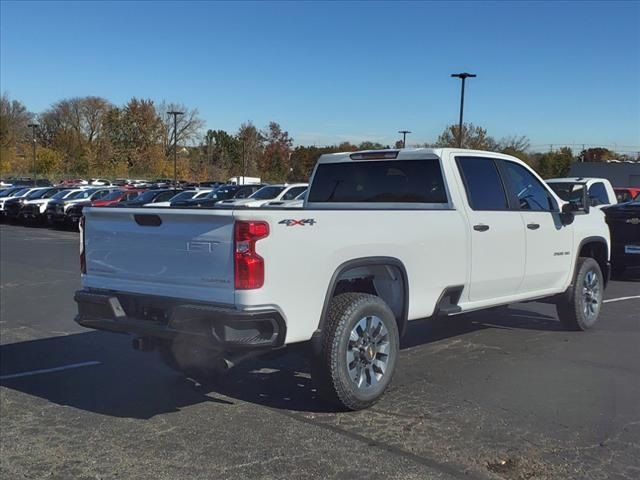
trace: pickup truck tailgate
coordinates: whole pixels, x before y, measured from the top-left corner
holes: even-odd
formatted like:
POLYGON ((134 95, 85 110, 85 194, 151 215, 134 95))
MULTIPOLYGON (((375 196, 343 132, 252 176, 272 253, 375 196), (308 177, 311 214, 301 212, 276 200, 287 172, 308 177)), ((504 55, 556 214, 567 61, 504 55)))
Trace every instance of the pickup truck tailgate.
POLYGON ((234 221, 232 211, 155 209, 149 208, 103 208, 85 209, 85 220, 84 235, 87 272, 83 277, 83 286, 93 288, 120 290, 128 292, 205 301, 234 305, 233 227, 234 221))

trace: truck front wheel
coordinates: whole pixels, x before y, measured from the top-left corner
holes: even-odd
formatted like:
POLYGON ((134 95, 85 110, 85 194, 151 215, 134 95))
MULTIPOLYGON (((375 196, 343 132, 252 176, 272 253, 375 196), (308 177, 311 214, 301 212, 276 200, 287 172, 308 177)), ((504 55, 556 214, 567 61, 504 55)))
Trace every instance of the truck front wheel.
POLYGON ((560 321, 567 329, 582 331, 589 329, 596 323, 602 306, 604 289, 604 278, 599 265, 594 258, 580 257, 577 263, 573 286, 567 293, 567 300, 556 305, 557 311, 560 321))
POLYGON ((381 398, 391 381, 395 369, 399 348, 399 333, 394 315, 386 303, 375 295, 359 293, 344 293, 333 298, 329 307, 325 324, 322 333, 319 350, 314 356, 312 363, 312 374, 320 395, 327 400, 349 410, 357 410, 367 408, 375 403, 381 398))

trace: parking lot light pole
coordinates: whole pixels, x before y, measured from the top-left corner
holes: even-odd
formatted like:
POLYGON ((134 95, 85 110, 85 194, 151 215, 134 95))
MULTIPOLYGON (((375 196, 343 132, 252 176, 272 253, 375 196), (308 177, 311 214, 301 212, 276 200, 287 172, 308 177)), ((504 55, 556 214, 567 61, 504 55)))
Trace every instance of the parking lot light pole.
POLYGON ((174 132, 173 137, 174 135, 174 191, 177 187, 177 116, 185 114, 183 112, 175 111, 169 111, 168 114, 173 115, 174 123, 174 132))
POLYGON ((459 78, 462 80, 461 87, 461 91, 460 112, 459 119, 458 142, 458 147, 461 148, 462 146, 462 138, 463 116, 464 101, 465 83, 466 78, 474 78, 478 75, 465 72, 462 73, 452 74, 451 73, 451 77, 459 78))
POLYGON ((32 133, 33 155, 33 186, 36 187, 37 185, 37 174, 36 153, 36 149, 37 145, 36 138, 36 130, 39 126, 38 124, 32 123, 27 125, 32 129, 32 133))
POLYGON ((413 132, 406 130, 401 130, 397 132, 400 133, 403 135, 403 144, 402 142, 403 147, 402 147, 403 149, 406 148, 406 135, 413 132))

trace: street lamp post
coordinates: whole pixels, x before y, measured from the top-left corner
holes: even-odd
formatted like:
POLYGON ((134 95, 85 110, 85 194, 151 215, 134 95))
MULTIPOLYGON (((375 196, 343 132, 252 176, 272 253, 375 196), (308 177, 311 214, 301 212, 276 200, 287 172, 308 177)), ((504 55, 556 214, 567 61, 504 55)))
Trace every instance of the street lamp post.
POLYGON ((169 111, 168 114, 173 115, 174 123, 174 135, 173 133, 174 141, 174 191, 177 187, 177 116, 185 114, 183 112, 175 111, 169 111))
POLYGON ((451 77, 459 78, 462 80, 461 87, 461 91, 460 112, 459 119, 458 142, 458 147, 461 148, 462 146, 462 138, 463 116, 464 101, 465 83, 466 78, 475 78, 477 75, 465 72, 462 73, 452 74, 451 73, 451 77))
POLYGON ((401 130, 397 132, 400 133, 403 135, 403 144, 402 142, 403 147, 402 147, 403 149, 406 148, 406 135, 413 132, 406 130, 401 130))
POLYGON ((30 123, 32 124, 28 124, 28 127, 32 128, 32 133, 33 155, 33 186, 36 187, 37 185, 37 175, 36 152, 36 148, 37 144, 36 139, 36 130, 39 125, 34 123, 30 123))
POLYGON ((246 170, 245 148, 245 138, 243 135, 242 140, 242 184, 245 184, 246 170))

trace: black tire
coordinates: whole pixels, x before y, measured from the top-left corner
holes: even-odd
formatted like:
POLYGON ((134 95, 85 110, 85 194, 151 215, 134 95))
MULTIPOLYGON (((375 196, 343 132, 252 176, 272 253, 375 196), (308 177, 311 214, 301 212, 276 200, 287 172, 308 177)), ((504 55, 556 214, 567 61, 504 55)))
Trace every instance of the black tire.
POLYGON ((604 278, 599 265, 593 258, 580 257, 577 262, 574 280, 567 294, 566 300, 556 305, 558 316, 565 329, 576 331, 584 331, 592 327, 596 322, 599 316, 603 301, 604 285, 604 278), (590 279, 594 279, 592 284, 590 279))
POLYGON ((330 304, 322 333, 319 350, 312 360, 312 376, 321 397, 328 401, 348 410, 358 410, 370 407, 380 399, 390 383, 395 370, 399 349, 399 333, 395 317, 388 305, 380 298, 374 295, 361 293, 344 293, 333 298, 330 304), (353 330, 357 340, 350 339, 353 330), (365 329, 356 330, 357 326, 363 325, 365 329), (347 357, 354 359, 350 363, 347 357), (360 337, 358 331, 363 332, 360 337))
POLYGON ((159 356, 165 365, 178 372, 203 384, 210 384, 218 381, 226 374, 227 368, 221 352, 205 347, 200 346, 196 343, 179 339, 172 342, 168 342, 158 345, 159 356))

